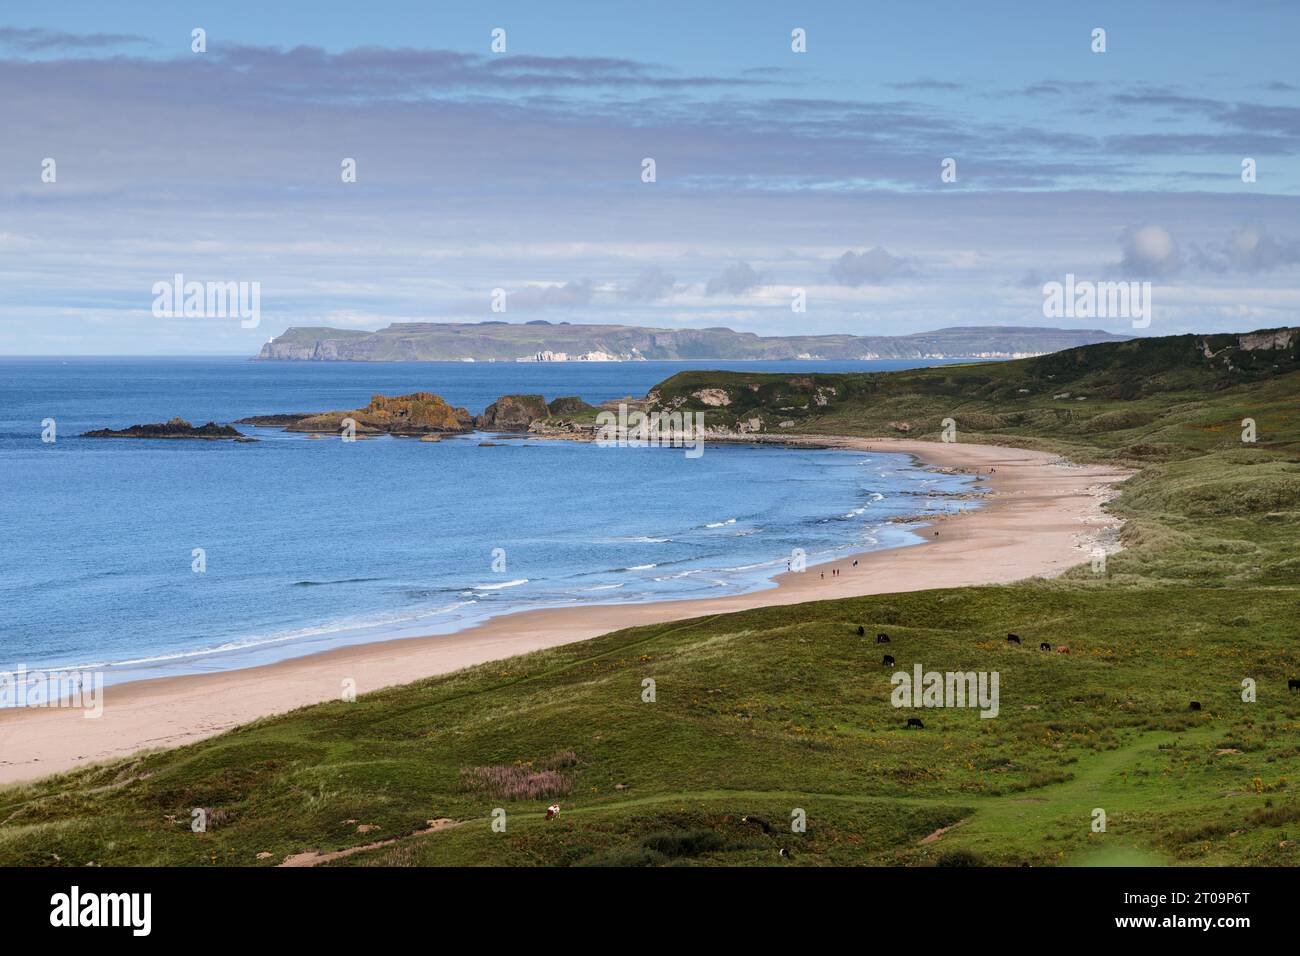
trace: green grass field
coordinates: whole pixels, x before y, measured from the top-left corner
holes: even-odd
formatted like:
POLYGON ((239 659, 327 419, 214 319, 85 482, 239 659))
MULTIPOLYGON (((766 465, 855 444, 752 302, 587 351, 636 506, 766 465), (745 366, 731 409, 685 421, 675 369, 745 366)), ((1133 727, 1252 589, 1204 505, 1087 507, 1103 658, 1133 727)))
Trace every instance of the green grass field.
MULTIPOLYGON (((1237 357, 1238 375, 1186 365, 1185 348, 1121 395, 1133 372, 1093 354, 1125 342, 1019 362, 896 373, 879 383, 838 383, 835 399, 800 417, 798 432, 875 435, 888 420, 914 420, 913 436, 936 437, 943 416, 957 418, 962 438, 1051 448, 1081 459, 1122 461, 1142 466, 1111 507, 1127 518, 1123 550, 1100 576, 1084 565, 1055 580, 810 603, 629 630, 263 721, 201 743, 0 791, 0 864, 274 865, 293 853, 361 849, 327 865, 1122 865, 1131 863, 1293 865, 1300 862, 1300 692, 1288 692, 1287 678, 1300 677, 1300 378, 1292 351, 1275 364, 1237 357), (890 705, 890 674, 919 662, 928 670, 999 672, 1000 714, 983 720, 976 709, 899 710, 890 705), (1073 365, 1086 370, 1069 387, 1091 392, 1062 418, 1049 396, 1018 391, 1073 365), (888 631, 897 667, 883 667, 875 632, 888 631), (967 373, 997 379, 984 397, 973 394, 967 373), (190 832, 192 809, 208 808, 209 830, 190 832), (1257 421, 1258 442, 1239 440, 1246 417, 1257 421), (1040 652, 1039 641, 1070 647, 1070 655, 1040 652), (544 807, 558 800, 563 813, 547 822, 544 807), (1106 832, 1093 832, 1095 810, 1105 812, 1106 832), (1246 679, 1255 681, 1257 700, 1242 700, 1246 679), (655 701, 642 699, 645 680, 654 681, 655 701), (442 818, 456 825, 420 834, 442 818), (904 729, 915 714, 926 728, 904 729)), ((658 387, 664 407, 691 407, 691 391, 714 386, 765 398, 735 416, 780 409, 805 377, 688 373, 658 387)))

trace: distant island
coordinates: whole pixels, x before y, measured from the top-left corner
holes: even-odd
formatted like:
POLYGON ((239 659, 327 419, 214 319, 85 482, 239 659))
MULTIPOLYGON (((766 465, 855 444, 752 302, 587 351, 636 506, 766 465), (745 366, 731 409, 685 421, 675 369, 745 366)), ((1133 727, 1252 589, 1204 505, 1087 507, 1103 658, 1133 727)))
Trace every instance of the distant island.
POLYGON ((291 328, 262 346, 258 360, 301 361, 408 361, 525 362, 677 360, 863 360, 896 359, 1010 359, 1036 356, 1085 345, 1124 341, 1132 338, 1099 330, 982 326, 956 327, 898 336, 859 336, 844 334, 796 336, 765 336, 718 327, 701 329, 666 329, 620 325, 553 323, 541 319, 523 323, 488 321, 476 323, 397 323, 373 332, 319 327, 291 328))

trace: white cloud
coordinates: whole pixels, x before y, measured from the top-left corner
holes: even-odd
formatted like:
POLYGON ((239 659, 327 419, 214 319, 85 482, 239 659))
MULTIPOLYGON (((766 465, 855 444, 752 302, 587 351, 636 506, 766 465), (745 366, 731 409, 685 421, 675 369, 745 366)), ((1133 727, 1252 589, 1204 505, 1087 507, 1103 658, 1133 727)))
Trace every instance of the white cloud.
POLYGON ((1121 267, 1125 273, 1141 277, 1154 278, 1172 275, 1182 269, 1182 260, 1178 245, 1167 229, 1158 225, 1146 225, 1139 228, 1126 230, 1122 240, 1121 267))
POLYGON ((882 284, 893 278, 909 274, 912 270, 906 260, 891 254, 883 248, 871 247, 862 252, 846 251, 830 268, 831 278, 845 286, 856 287, 868 284, 882 284))
POLYGON ((746 262, 736 262, 708 280, 705 287, 705 294, 709 296, 720 294, 743 295, 756 289, 763 284, 763 276, 746 262))

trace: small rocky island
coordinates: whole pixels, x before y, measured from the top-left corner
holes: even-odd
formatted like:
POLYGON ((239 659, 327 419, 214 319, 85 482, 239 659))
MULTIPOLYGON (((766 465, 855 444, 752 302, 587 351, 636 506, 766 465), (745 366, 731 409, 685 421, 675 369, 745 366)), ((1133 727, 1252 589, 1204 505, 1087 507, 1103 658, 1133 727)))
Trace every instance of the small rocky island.
POLYGON ((350 419, 355 423, 355 433, 361 435, 389 434, 399 436, 418 436, 468 433, 474 430, 474 419, 465 408, 451 406, 440 397, 427 391, 392 397, 376 394, 365 408, 316 413, 273 414, 240 419, 237 424, 282 428, 292 432, 321 433, 339 433, 345 420, 350 419))
POLYGON ((253 442, 257 440, 247 437, 230 425, 219 425, 212 421, 200 426, 195 426, 179 417, 175 417, 164 423, 137 424, 120 430, 102 429, 85 432, 81 437, 100 438, 147 438, 217 440, 231 440, 243 442, 253 442))
POLYGON ((557 398, 548 404, 541 394, 516 394, 502 396, 486 408, 483 413, 475 418, 475 425, 479 430, 503 432, 528 432, 541 429, 534 427, 540 424, 568 424, 571 419, 594 418, 597 409, 575 396, 557 398))
POLYGON ((284 413, 259 416, 252 416, 238 420, 234 423, 261 427, 285 428, 306 418, 310 417, 310 413, 284 413))

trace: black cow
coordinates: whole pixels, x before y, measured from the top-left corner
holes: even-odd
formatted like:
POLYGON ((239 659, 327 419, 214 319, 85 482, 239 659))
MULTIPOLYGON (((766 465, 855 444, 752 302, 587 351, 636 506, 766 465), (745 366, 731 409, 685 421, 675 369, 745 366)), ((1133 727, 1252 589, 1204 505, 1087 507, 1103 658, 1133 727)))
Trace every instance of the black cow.
POLYGON ((857 635, 861 637, 861 636, 865 636, 865 631, 864 627, 860 625, 857 629, 857 635))
POLYGON ((1019 645, 1021 644, 1021 640, 1019 636, 1014 634, 1008 633, 1006 638, 1007 642, 1012 643, 1019 645))
POLYGON ((908 718, 906 728, 909 729, 915 728, 920 729, 924 729, 924 723, 918 718, 908 718))
POLYGON ((882 666, 887 666, 895 664, 895 658, 890 655, 884 655, 882 661, 882 666))
POLYGON ((1201 703, 1197 701, 1191 701, 1190 703, 1189 710, 1194 711, 1201 711, 1202 707, 1201 703))
POLYGON ((760 828, 764 833, 771 833, 771 826, 767 821, 761 818, 747 815, 741 818, 741 822, 760 828))
POLYGON ((888 635, 883 633, 878 633, 876 637, 876 643, 881 644, 886 643, 890 643, 890 639, 888 635))
POLYGON ((1050 644, 1046 642, 1040 642, 1040 651, 1046 651, 1050 652, 1052 648, 1050 644))
POLYGON ((1300 679, 1292 678, 1288 680, 1288 690, 1295 690, 1300 689, 1300 679))

